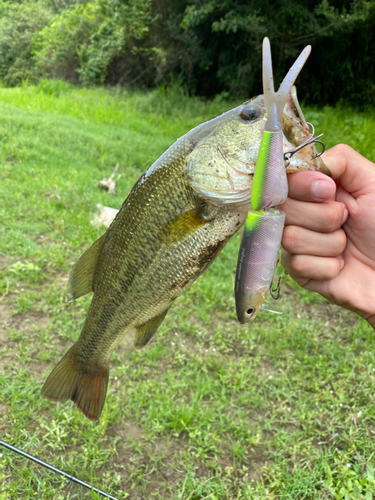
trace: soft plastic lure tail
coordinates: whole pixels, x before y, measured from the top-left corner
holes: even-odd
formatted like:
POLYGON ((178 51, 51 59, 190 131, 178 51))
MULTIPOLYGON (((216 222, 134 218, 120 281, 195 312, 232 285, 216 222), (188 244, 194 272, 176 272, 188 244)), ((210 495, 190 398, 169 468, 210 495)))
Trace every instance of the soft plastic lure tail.
POLYGON ((285 220, 285 213, 278 210, 271 209, 266 211, 249 212, 246 221, 239 252, 236 274, 235 287, 235 295, 237 316, 240 323, 245 323, 254 319, 258 313, 260 309, 276 312, 281 312, 273 305, 265 304, 265 299, 272 282, 277 262, 285 220))
POLYGON ((311 51, 311 46, 306 46, 285 77, 276 93, 274 89, 273 75, 270 43, 267 37, 263 41, 263 83, 264 97, 267 114, 267 119, 254 174, 251 196, 251 204, 254 211, 262 210, 268 207, 276 206, 286 200, 288 193, 288 189, 283 152, 282 121, 282 115, 288 94, 311 51))

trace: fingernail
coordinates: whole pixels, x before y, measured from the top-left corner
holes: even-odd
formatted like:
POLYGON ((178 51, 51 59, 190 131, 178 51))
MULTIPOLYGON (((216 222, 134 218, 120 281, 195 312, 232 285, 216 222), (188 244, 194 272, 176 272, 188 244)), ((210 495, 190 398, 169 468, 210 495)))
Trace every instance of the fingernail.
POLYGON ((342 225, 347 221, 349 213, 347 208, 345 208, 344 211, 342 223, 342 225))
POLYGON ((329 182, 325 180, 321 180, 313 182, 311 190, 314 197, 318 199, 325 200, 326 200, 333 196, 334 192, 334 187, 331 182, 329 182))
POLYGON ((344 266, 345 262, 343 258, 341 256, 339 257, 340 263, 340 271, 344 266))

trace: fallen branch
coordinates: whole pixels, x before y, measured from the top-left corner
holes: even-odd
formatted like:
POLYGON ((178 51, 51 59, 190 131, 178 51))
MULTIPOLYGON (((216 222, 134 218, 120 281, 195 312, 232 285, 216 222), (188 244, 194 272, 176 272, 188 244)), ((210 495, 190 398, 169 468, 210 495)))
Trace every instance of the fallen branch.
POLYGON ((98 187, 101 189, 107 190, 109 194, 115 194, 116 183, 114 180, 115 175, 116 175, 119 168, 119 164, 118 162, 112 174, 108 179, 105 178, 98 182, 98 187))

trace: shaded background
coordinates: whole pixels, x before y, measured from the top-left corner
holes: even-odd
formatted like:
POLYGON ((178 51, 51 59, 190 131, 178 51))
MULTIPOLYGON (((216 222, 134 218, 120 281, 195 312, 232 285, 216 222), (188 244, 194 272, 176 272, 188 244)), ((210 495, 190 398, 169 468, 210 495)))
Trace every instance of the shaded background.
POLYGON ((267 35, 271 40, 274 58, 275 79, 278 83, 303 47, 311 43, 314 49, 298 81, 299 97, 312 104, 333 104, 341 99, 352 104, 364 105, 375 102, 375 60, 373 56, 375 36, 375 1, 303 0, 96 0, 89 1, 69 0, 1 0, 0 5, 0 79, 7 85, 18 85, 26 80, 32 83, 42 77, 55 77, 86 85, 98 84, 125 85, 140 88, 151 88, 157 85, 169 85, 176 82, 190 94, 211 97, 218 94, 245 99, 261 93, 261 45, 263 37, 267 35))

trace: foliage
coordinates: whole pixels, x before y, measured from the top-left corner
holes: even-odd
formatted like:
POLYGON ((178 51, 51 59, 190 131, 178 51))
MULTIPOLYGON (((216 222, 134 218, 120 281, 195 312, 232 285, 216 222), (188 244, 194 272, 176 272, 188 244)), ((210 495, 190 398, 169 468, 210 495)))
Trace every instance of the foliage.
POLYGON ((83 84, 102 83, 106 80, 109 65, 120 54, 126 50, 136 51, 136 47, 127 47, 130 39, 141 40, 148 31, 148 24, 151 20, 150 7, 150 0, 95 0, 84 4, 76 4, 56 17, 51 24, 43 29, 36 41, 37 55, 40 66, 49 71, 55 76, 68 76, 74 69, 78 74, 83 84))
POLYGON ((51 24, 44 28, 35 40, 35 45, 39 67, 56 77, 65 78, 72 80, 78 80, 78 75, 74 75, 79 65, 79 54, 84 44, 89 42, 91 34, 97 30, 102 20, 100 5, 97 3, 89 3, 88 5, 82 4, 78 4, 69 9, 64 10, 61 14, 54 18, 51 24))
POLYGON ((305 86, 309 85, 309 97, 312 101, 327 102, 334 102, 338 98, 351 102, 357 105, 375 104, 375 60, 372 53, 375 42, 375 4, 373 0, 369 1, 359 0, 347 5, 348 11, 344 6, 341 11, 329 5, 328 0, 323 0, 321 4, 317 6, 316 12, 320 17, 324 17, 329 26, 333 27, 328 31, 324 32, 318 43, 311 62, 314 64, 316 70, 310 72, 309 79, 305 78, 305 86))
POLYGON ((321 104, 333 103, 340 99, 363 105, 375 102, 375 61, 372 55, 372 48, 375 44, 375 0, 196 0, 19 0, 15 2, 0 0, 0 78, 7 84, 18 83, 28 77, 51 76, 85 84, 136 85, 140 87, 152 87, 158 84, 169 85, 171 80, 180 82, 190 93, 209 97, 218 94, 238 96, 243 99, 261 93, 261 44, 264 36, 268 36, 272 43, 275 79, 278 83, 305 44, 312 44, 313 51, 298 81, 299 94, 302 99, 321 104))
POLYGON ((253 95, 261 92, 261 43, 264 36, 271 38, 273 52, 275 82, 280 82, 286 70, 306 44, 312 44, 313 52, 303 71, 298 83, 301 95, 315 102, 335 102, 339 96, 356 102, 360 99, 375 103, 374 83, 375 65, 371 47, 375 44, 375 2, 360 0, 353 2, 333 2, 340 7, 335 9, 327 0, 302 0, 298 1, 278 0, 274 2, 261 0, 244 1, 224 0, 194 0, 187 6, 181 25, 184 29, 187 42, 190 47, 189 54, 192 59, 191 85, 200 93, 207 94, 225 89, 240 95, 253 95))
POLYGON ((7 84, 14 85, 28 78, 35 78, 35 73, 34 62, 32 50, 32 42, 33 36, 37 33, 48 23, 52 16, 52 13, 44 1, 24 2, 23 4, 9 3, 4 0, 0 2, 0 79, 7 84))

